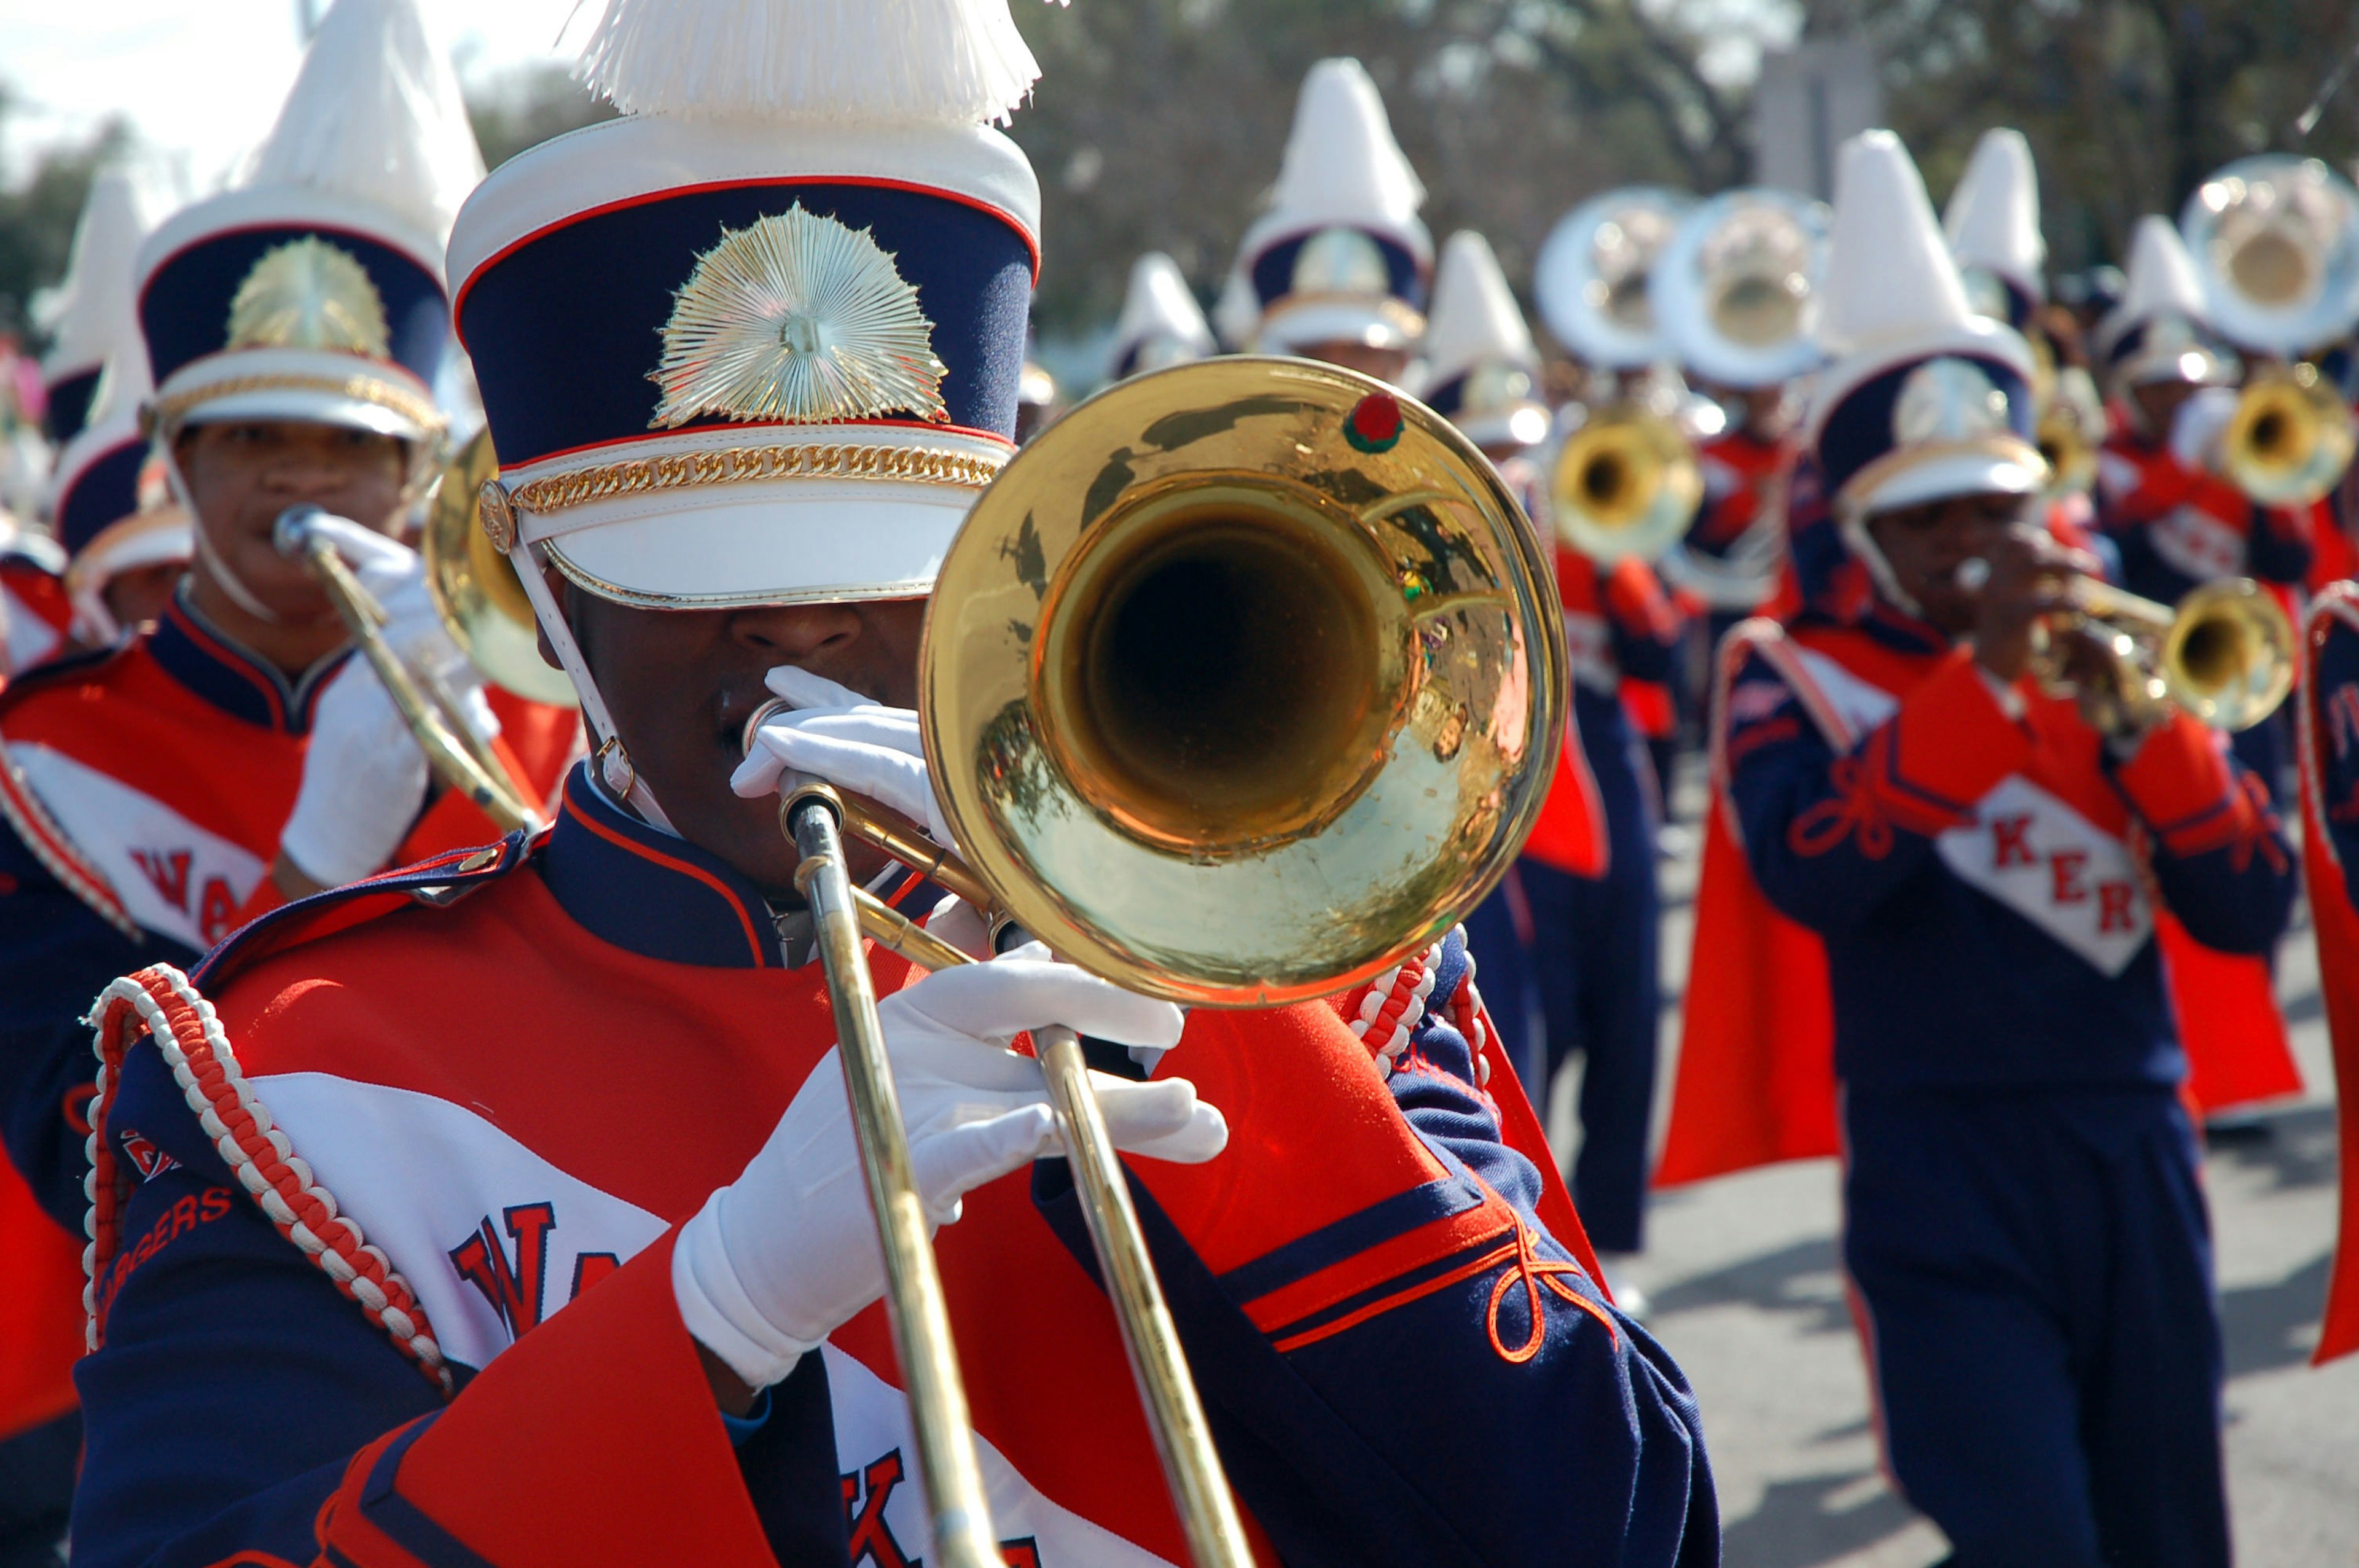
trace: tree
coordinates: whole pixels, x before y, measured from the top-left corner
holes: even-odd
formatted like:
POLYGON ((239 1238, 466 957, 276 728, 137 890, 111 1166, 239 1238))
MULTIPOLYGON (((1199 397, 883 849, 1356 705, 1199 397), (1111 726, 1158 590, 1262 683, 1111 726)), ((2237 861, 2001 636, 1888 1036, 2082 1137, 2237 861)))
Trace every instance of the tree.
POLYGON ((1937 193, 1952 184, 1975 138, 1988 126, 2011 124, 2027 135, 2041 169, 2046 226, 2054 265, 2066 268, 2119 256, 2136 219, 2147 211, 2172 214, 2206 176, 2237 157, 2269 150, 2311 153, 2347 170, 2359 144, 2359 102, 2346 91, 2305 139, 2291 124, 2359 36, 2359 17, 2338 0, 1810 0, 1805 26, 1815 32, 1865 31, 1885 57, 1892 115, 1937 193))
MULTIPOLYGON (((14 189, 0 189, 0 333, 27 331, 33 294, 63 280, 74 230, 95 173, 127 151, 133 136, 125 122, 110 119, 84 142, 45 150, 34 158, 27 177, 14 189)), ((11 94, 0 84, 0 124, 4 125, 12 107, 11 94)))
POLYGON ((1130 261, 1150 247, 1169 251, 1207 297, 1215 290, 1278 167, 1301 77, 1315 59, 1344 53, 1359 57, 1385 92, 1395 132, 1430 190, 1425 217, 1438 237, 1458 227, 1477 227, 1492 240, 1511 276, 1523 279, 1549 227, 1582 198, 1611 186, 1642 180, 1714 189, 1745 175, 1745 88, 1712 77, 1694 0, 1664 6, 1617 0, 1133 0, 1128 3, 1018 13, 1045 72, 1034 103, 1016 114, 1012 132, 1041 173, 1049 240, 1038 318, 1049 332, 1071 332, 1105 321, 1117 307, 1130 261))

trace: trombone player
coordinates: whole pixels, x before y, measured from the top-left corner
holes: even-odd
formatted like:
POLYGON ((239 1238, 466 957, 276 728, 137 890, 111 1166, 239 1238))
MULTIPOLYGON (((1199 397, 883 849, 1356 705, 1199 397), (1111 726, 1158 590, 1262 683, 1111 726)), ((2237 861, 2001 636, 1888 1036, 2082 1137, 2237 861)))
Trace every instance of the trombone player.
MULTIPOLYGON (((2095 563, 2037 525, 2045 473, 2032 443, 2031 356, 2016 332, 1972 311, 1912 162, 1890 133, 1870 132, 1843 149, 1823 332, 1834 355, 1805 425, 1846 542, 1874 587, 1872 601, 1852 621, 1808 611, 1788 626, 1749 622, 1723 649, 1714 803, 1739 831, 1721 838, 1759 912, 1713 928, 1701 912, 1690 1011, 1708 1009, 1707 985, 1767 996, 1778 978, 1753 974, 1772 914, 1800 928, 1822 956, 1823 1000, 1754 1023, 1761 1038, 1684 1047, 1672 1144, 1709 1080, 1756 1067, 1789 1083, 1810 1076, 1799 1018, 1829 1003, 1845 1172, 1844 1254, 1874 1377, 1890 1472, 1965 1563, 2224 1564, 2230 1556, 2220 1444, 2221 1341, 2193 1130, 2178 1095, 2185 1070, 2154 936, 2158 896, 2200 942, 2229 952, 2265 953, 2282 933, 2294 886, 2286 844, 2256 782, 2195 719, 2169 704, 2113 701, 2117 668, 2071 627, 2095 563)), ((1788 1112, 1825 1120, 1825 1101, 1788 1112)))
MULTIPOLYGON (((1038 229, 1037 187, 1020 151, 985 125, 1018 103, 1036 74, 1000 4, 897 41, 890 60, 818 34, 801 5, 617 0, 592 39, 588 71, 625 115, 513 159, 467 205, 451 246, 457 309, 504 463, 484 514, 512 552, 549 563, 524 584, 600 738, 545 841, 514 837, 252 926, 192 981, 155 969, 114 987, 100 1016, 111 1089, 99 1115, 89 1449, 74 1552, 102 1568, 168 1550, 407 1566, 463 1551, 500 1563, 938 1562, 903 1377, 877 1301, 887 1282, 836 1057, 861 1021, 829 1006, 836 962, 811 963, 826 877, 778 835, 785 773, 821 774, 957 838, 941 800, 915 719, 931 581, 985 481, 1007 462, 1038 229), (245 1428, 269 1411, 273 1439, 196 1455, 164 1433, 245 1428), (799 67, 740 71, 730 38, 761 40, 799 67), (685 64, 662 46, 690 18, 715 46, 685 64)), ((1482 1084, 1492 1045, 1454 935, 1343 1000, 1245 1012, 1180 1012, 1031 948, 915 980, 882 949, 869 957, 908 1140, 963 1361, 997 1558, 1041 1564, 1180 1562, 1188 1553, 1088 1263, 1039 1065, 1009 1044, 1069 1024, 1103 1043, 1098 1088, 1259 1550, 1288 1560, 1712 1563, 1717 1528, 1691 1399, 1667 1359, 1594 1286, 1561 1192, 1516 1150, 1482 1084)), ((1428 437, 1431 416, 1372 389, 1321 439, 1358 451, 1428 437)), ((1039 473, 1093 416, 1084 403, 1012 462, 1039 473)), ((928 908, 908 875, 860 860, 879 900, 928 908)), ((1144 439, 1086 462, 1084 481, 1146 460, 1144 439)), ((1306 365, 1315 384, 1375 384, 1306 365)), ((1043 572, 1019 544, 1005 569, 1043 572)))

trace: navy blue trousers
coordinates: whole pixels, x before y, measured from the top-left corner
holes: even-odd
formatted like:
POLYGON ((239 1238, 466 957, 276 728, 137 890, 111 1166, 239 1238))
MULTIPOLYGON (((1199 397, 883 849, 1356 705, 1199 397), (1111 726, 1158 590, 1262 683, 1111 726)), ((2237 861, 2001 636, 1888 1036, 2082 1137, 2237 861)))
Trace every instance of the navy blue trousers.
POLYGON ((1542 1115, 1555 1070, 1576 1050, 1585 1058, 1578 1108, 1583 1135, 1570 1180, 1576 1205, 1593 1246, 1607 1252, 1640 1249, 1659 1028, 1658 915, 1653 820, 1625 730, 1615 746, 1592 746, 1591 757, 1609 825, 1612 860, 1603 879, 1581 878, 1527 858, 1467 922, 1469 946, 1477 961, 1479 983, 1506 1052, 1542 1115), (1523 931, 1513 904, 1520 898, 1529 926, 1523 931))
POLYGON ((2231 1560, 2221 1447, 2222 1338, 2213 1299, 2212 1250, 2192 1130, 2178 1100, 2163 1089, 1997 1091, 1868 1090, 1846 1090, 1845 1261, 1863 1303, 1889 1464, 1907 1497, 1951 1538, 1958 1568, 2223 1568, 2231 1560))

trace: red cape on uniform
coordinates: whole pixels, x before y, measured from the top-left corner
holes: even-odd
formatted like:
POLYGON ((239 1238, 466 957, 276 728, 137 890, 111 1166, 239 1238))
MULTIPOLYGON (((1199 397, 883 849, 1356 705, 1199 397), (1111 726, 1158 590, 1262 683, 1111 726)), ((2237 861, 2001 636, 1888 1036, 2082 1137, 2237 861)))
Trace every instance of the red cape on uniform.
MULTIPOLYGON (((1734 820, 1715 739, 1712 789, 1673 1102, 1655 1184, 1676 1185, 1782 1161, 1840 1153, 1832 1006, 1823 947, 1818 935, 1777 913, 1754 881, 1734 820)), ((2201 1112, 2300 1091, 2301 1084, 2263 959, 2214 952, 2193 942, 2167 913, 2157 908, 2156 933, 2190 1068, 2189 1092, 2201 1112)), ((1739 628, 1724 641, 1715 665, 1723 712, 1727 686, 1753 645, 1739 628)))
MULTIPOLYGON (((2327 827, 2319 765, 2321 718, 2308 686, 2299 694, 2298 733, 2300 766, 2304 868, 2319 951, 2321 987, 2338 1086, 2338 1105, 2359 1094, 2359 911, 2353 906, 2344 872, 2327 827)), ((2359 1350, 2359 1118, 2339 1113, 2341 1190, 2338 1240, 2314 1365, 2359 1350)), ((2359 633, 2359 589, 2346 581, 2328 588, 2311 611, 2305 644, 2312 650, 2336 622, 2359 633)))

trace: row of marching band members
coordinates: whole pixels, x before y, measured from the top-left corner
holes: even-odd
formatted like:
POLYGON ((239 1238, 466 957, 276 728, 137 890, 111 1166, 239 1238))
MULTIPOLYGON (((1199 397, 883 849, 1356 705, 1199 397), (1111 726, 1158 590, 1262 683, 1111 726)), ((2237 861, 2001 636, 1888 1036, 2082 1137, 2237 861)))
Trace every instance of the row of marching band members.
MULTIPOLYGON (((1773 1160, 1846 1151, 1846 1253, 1895 1476, 1969 1561, 2223 1563, 2228 1539, 2219 1448, 2220 1343, 2190 1109, 2209 1115, 2299 1089, 2270 977, 2296 882, 2278 818, 2296 592, 2349 574, 2340 495, 2351 416, 2321 367, 2359 319, 2359 198, 2317 164, 2278 158, 2234 166, 2191 197, 2184 223, 2143 222, 2119 294, 2082 301, 2089 321, 2046 302, 2036 178, 2021 135, 1986 135, 1939 227, 1908 156, 1886 135, 1847 147, 1834 212, 1767 190, 1694 203, 1658 190, 1614 191, 1571 214, 1540 254, 1534 288, 1550 326, 1588 373, 1582 399, 1551 410, 1534 342, 1487 244, 1461 233, 1444 246, 1422 337, 1382 349, 1495 462, 1552 535, 1577 687, 1564 768, 1521 863, 1468 927, 1491 996, 1533 1003, 1500 1011, 1500 1034, 1537 1102, 1570 1052, 1584 1057, 1573 1193, 1606 1256, 1639 1246, 1657 1033, 1655 784, 1644 750, 1653 683, 1677 678, 1685 611, 1711 676, 1690 689, 1708 728, 1712 805, 1676 1101, 1657 1181, 1681 1183, 1773 1160)), ((2359 604, 2340 586, 2320 595, 2303 738, 2330 992, 2341 1050, 2359 1052, 2359 999, 2344 982, 2359 948, 2337 869, 2359 812, 2359 604)), ((1212 348, 1177 271, 1157 259, 1136 278, 1115 373, 1212 348)), ((2359 1290, 2339 1276, 2321 1357, 2359 1344, 2359 1290)), ((1404 222, 1398 206, 1349 215, 1365 233, 1404 222)))
MULTIPOLYGON (((79 1433, 66 1375, 85 1336, 81 1236, 92 1218, 78 1559, 89 1562, 890 1561, 948 1550, 930 1540, 812 935, 775 831, 780 777, 808 772, 897 805, 946 837, 913 715, 918 622, 948 541, 1041 395, 1022 373, 1038 195, 1020 153, 986 128, 1032 73, 998 8, 816 73, 738 69, 755 52, 825 49, 803 10, 725 0, 614 0, 592 48, 592 74, 626 112, 483 177, 446 65, 404 0, 338 0, 248 180, 140 241, 87 224, 77 275, 125 272, 94 427, 108 460, 67 461, 60 536, 90 558, 73 594, 9 579, 89 652, 45 661, 0 694, 0 1104, 21 1185, 0 1193, 10 1365, 0 1367, 0 1434, 63 1496, 79 1433), (446 422, 430 395, 454 317, 483 382, 496 470, 478 580, 515 565, 506 590, 582 699, 571 709, 517 697, 474 675, 436 595, 455 581, 392 538, 433 483, 446 422), (346 615, 321 586, 344 557, 409 667, 439 674, 511 793, 489 816, 414 740, 398 679, 352 655, 346 615), (104 988, 103 1098, 80 1019, 104 988), (740 731, 767 692, 810 709, 740 731), (650 42, 692 21, 699 60, 650 42)), ((1669 1360, 1587 1267, 1637 1249, 1658 995, 1655 862, 1680 653, 1709 638, 1711 816, 1675 1114, 1658 1180, 1847 1149, 1847 1261, 1897 1473, 1965 1561, 2224 1562, 2217 1329, 2194 1145, 2180 1095, 2208 1108, 2294 1087, 2266 957, 2282 932, 2293 876, 2266 752, 2247 765, 2186 712, 2267 708, 2272 631, 2235 593, 2166 688, 2158 629, 2089 592, 2106 546, 2129 586, 2175 601, 2163 570, 2296 582, 2321 551, 2338 424, 2300 368, 2239 399, 2220 332, 2293 364, 2323 343, 2232 319, 2167 224, 2142 232, 2093 353, 2042 329, 2038 222, 2027 151, 1999 133, 1978 154, 1944 235, 1906 153, 1873 133, 1846 147, 1832 211, 1773 192, 1614 193, 1575 211, 1541 251, 1536 293, 1590 384, 1552 410, 1538 351, 1488 245, 1453 235, 1439 263, 1374 84, 1354 62, 1321 61, 1214 317, 1240 347, 1323 361, 1419 393, 1455 424, 1555 539, 1553 568, 1571 657, 1556 781, 1521 864, 1456 934, 1329 1002, 1190 1020, 1062 965, 1021 958, 916 981, 883 1007, 1012 1561, 1180 1561, 1037 1074, 991 1047, 1052 1021, 1135 1046, 1103 1087, 1258 1552, 1289 1561, 1711 1562, 1718 1548, 1693 1400, 1669 1360), (1575 1214, 1517 1082, 1584 1057, 1575 1214), (2098 443, 2094 528, 2060 459, 2098 443)), ((2316 874, 2359 816, 2359 622, 2330 591, 2313 622, 2320 681, 2300 711, 2316 874)), ((1184 278, 1151 258, 1133 280, 1116 377, 1176 364, 1214 345, 1184 278)), ((2341 196, 2290 168, 2285 200, 2248 201, 2252 170, 2196 200, 2231 237, 2341 196)), ((1408 399, 1371 392, 1328 443, 1363 455, 1438 437, 1408 399)), ((2307 300, 2344 276, 2332 223, 2307 300)))
MULTIPOLYGON (((146 630, 16 676, 0 700, 8 829, 0 838, 0 1074, 13 1163, 0 1430, 67 1487, 77 1564, 984 1562, 935 1526, 983 1530, 990 1559, 1050 1564, 1188 1561, 1199 1512, 1169 1502, 1038 1064, 1010 1047, 1060 1024, 1091 1034, 1094 1087, 1247 1528, 1231 1562, 1716 1562, 1716 1503, 1694 1403, 1675 1365, 1613 1301, 1478 994, 1462 936, 1429 915, 1331 997, 1187 1014, 1029 947, 929 976, 878 946, 867 958, 925 1226, 939 1227, 943 1314, 965 1349, 966 1412, 989 1515, 953 1516, 909 1379, 845 1089, 824 931, 779 812, 804 774, 879 799, 951 840, 915 712, 934 579, 995 474, 1018 472, 1026 316, 1040 255, 1038 185, 999 121, 1036 75, 1004 5, 860 8, 859 28, 777 0, 612 0, 584 64, 622 115, 484 172, 413 0, 336 0, 245 184, 171 217, 136 247, 135 335, 111 352, 148 366, 151 457, 193 533, 191 567, 146 630), (472 358, 496 460, 478 447, 482 529, 425 559, 392 539, 433 479, 445 422, 429 392, 452 332, 472 358), (466 559, 563 665, 581 715, 484 687, 448 610, 466 559), (442 677, 512 793, 478 792, 437 745, 400 669, 442 677)), ((1241 285, 1264 346, 1406 377, 1431 259, 1411 174, 1364 71, 1331 60, 1310 74, 1271 210, 1246 239, 1241 285)), ((1546 575, 1506 491, 1435 416, 1364 375, 1297 367, 1073 470, 1108 483, 1239 425, 1380 514, 1413 458, 1463 486, 1462 500, 1383 524, 1406 578, 1371 611, 1489 639, 1497 566, 1534 609, 1546 575)), ((1487 659, 1432 656, 1484 700, 1436 708, 1423 749, 1466 781, 1446 845, 1519 832, 1556 708, 1551 606, 1487 659)), ((854 847, 857 877, 981 957, 982 914, 854 847)), ((1037 609, 1045 568, 1029 514, 999 554, 1037 609)), ((1236 662, 1190 621, 1164 627, 1201 665, 1236 662)))

